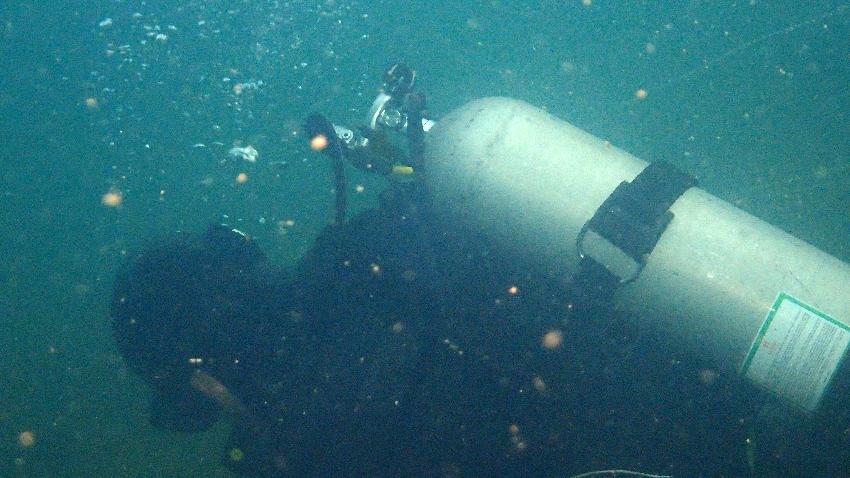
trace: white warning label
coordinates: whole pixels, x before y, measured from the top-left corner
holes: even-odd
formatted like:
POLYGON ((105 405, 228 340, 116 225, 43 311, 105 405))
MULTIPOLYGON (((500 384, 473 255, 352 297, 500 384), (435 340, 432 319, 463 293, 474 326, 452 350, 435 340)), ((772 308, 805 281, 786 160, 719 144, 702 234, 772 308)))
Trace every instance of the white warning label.
POLYGON ((759 331, 741 367, 741 373, 760 386, 788 401, 808 411, 814 411, 818 406, 823 395, 844 355, 850 341, 850 327, 784 293, 780 293, 759 331))

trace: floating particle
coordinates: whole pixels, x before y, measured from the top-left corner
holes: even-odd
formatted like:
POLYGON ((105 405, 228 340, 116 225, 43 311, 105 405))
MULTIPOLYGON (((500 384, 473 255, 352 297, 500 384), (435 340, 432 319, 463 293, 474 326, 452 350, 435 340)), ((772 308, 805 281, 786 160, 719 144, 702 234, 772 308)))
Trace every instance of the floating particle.
POLYGON ((246 184, 248 182, 249 178, 247 174, 243 172, 242 172, 237 175, 236 179, 236 183, 240 185, 246 184))
POLYGON ((21 432, 18 436, 18 441, 19 445, 23 448, 29 448, 33 446, 36 442, 36 437, 34 432, 28 430, 21 432))
POLYGON ((123 196, 122 192, 112 187, 108 192, 103 195, 101 199, 101 203, 105 206, 112 208, 115 208, 121 206, 123 202, 123 196))
POLYGON ((312 138, 310 142, 311 149, 318 152, 323 150, 328 147, 329 143, 328 139, 325 135, 319 134, 312 138))
POLYGON ((258 152, 252 145, 248 145, 244 147, 235 146, 228 151, 228 154, 232 157, 236 158, 240 158, 246 161, 251 162, 256 162, 259 156, 258 152))
POLYGON ((89 97, 85 99, 85 104, 88 109, 93 110, 97 109, 99 106, 99 101, 94 97, 89 97))
POLYGON ((701 369, 698 374, 699 375, 699 379, 702 384, 706 386, 710 386, 714 384, 717 380, 719 375, 717 371, 710 369, 701 369))
POLYGON ((109 27, 113 25, 113 20, 108 17, 99 22, 98 26, 101 28, 105 28, 109 27))
POLYGON ((243 451, 239 448, 232 448, 229 452, 228 454, 231 461, 235 462, 239 462, 243 460, 245 455, 243 451))
POLYGON ((417 275, 416 271, 410 269, 406 269, 402 274, 402 279, 408 282, 412 282, 416 279, 417 275))
POLYGON ((518 287, 514 285, 513 285, 509 287, 508 286, 507 293, 512 296, 517 295, 517 294, 519 291, 518 287))
POLYGON ((534 387, 538 392, 542 393, 546 392, 547 388, 547 386, 544 380, 540 377, 535 375, 532 379, 532 383, 534 387))
POLYGON ((634 94, 635 98, 639 100, 643 100, 644 99, 648 96, 648 92, 644 89, 643 90, 642 88, 637 90, 634 94))
POLYGON ((87 294, 91 291, 91 288, 87 284, 79 283, 74 286, 74 292, 79 295, 83 296, 87 294))
POLYGON ((551 350, 559 348, 563 343, 563 333, 559 330, 553 330, 548 332, 543 336, 542 343, 544 347, 551 350))

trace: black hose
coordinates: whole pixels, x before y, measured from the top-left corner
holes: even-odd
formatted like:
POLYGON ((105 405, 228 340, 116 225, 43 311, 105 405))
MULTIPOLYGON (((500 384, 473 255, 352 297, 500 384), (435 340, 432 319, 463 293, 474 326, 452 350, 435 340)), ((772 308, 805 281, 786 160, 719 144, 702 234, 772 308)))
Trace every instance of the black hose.
POLYGON ((306 121, 305 128, 311 140, 316 137, 322 135, 328 140, 328 145, 324 148, 323 152, 331 157, 333 161, 334 176, 336 193, 335 202, 336 209, 335 218, 335 224, 340 225, 344 223, 346 218, 347 204, 347 179, 345 173, 345 150, 332 125, 325 117, 319 114, 311 114, 306 121))

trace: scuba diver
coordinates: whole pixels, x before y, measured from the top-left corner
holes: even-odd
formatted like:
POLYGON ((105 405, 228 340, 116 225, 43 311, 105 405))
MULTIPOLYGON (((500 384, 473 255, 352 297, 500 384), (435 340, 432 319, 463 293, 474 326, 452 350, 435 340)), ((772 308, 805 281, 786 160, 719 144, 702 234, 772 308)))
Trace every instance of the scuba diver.
MULTIPOLYGON (((213 225, 205 233, 184 233, 132 256, 116 280, 111 315, 115 338, 128 367, 151 387, 150 421, 163 428, 189 432, 207 429, 223 415, 233 423, 222 463, 240 475, 266 477, 303 476, 534 476, 559 474, 580 462, 589 467, 605 458, 606 451, 578 445, 580 434, 608 420, 603 415, 625 396, 657 406, 652 387, 640 390, 599 380, 634 360, 664 364, 669 358, 645 336, 639 359, 629 355, 634 338, 623 323, 608 324, 621 335, 609 336, 591 328, 565 327, 577 294, 564 294, 569 279, 551 270, 536 270, 505 255, 485 236, 456 227, 434 212, 424 178, 428 173, 423 139, 434 122, 427 118, 425 96, 415 90, 416 71, 397 63, 385 71, 383 88, 372 104, 365 126, 352 129, 332 123, 318 113, 307 117, 305 128, 313 146, 333 160, 336 200, 336 216, 292 272, 270 263, 251 237, 225 225, 213 225), (377 208, 347 218, 345 163, 390 178, 377 208), (606 357, 599 350, 623 351, 606 357), (560 383, 547 383, 548 377, 561 377, 560 383)), ((637 448, 633 460, 643 467, 659 469, 670 466, 669 450, 644 457, 637 448)), ((629 429, 627 440, 651 442, 657 433, 658 420, 644 429, 629 429)), ((589 306, 585 315, 591 321, 604 312, 589 306)), ((649 375, 643 379, 659 387, 665 377, 649 375)), ((636 417, 654 414, 635 405, 636 417)))
POLYGON ((507 325, 512 314, 533 313, 535 299, 540 309, 551 307, 551 297, 525 286, 522 301, 515 301, 506 288, 520 280, 528 284, 527 272, 490 253, 483 238, 459 236, 429 216, 425 189, 415 176, 423 173, 422 139, 431 122, 423 119, 424 97, 413 91, 415 73, 401 64, 386 71, 384 89, 375 100, 367 126, 356 130, 335 126, 317 114, 309 117, 305 126, 311 138, 322 134, 329 140, 324 152, 336 162, 337 213, 335 222, 326 228, 293 274, 269 263, 255 242, 242 232, 219 224, 200 234, 182 234, 133 256, 116 280, 111 316, 116 342, 129 368, 143 378, 152 390, 150 413, 153 424, 170 430, 203 431, 225 414, 234 425, 223 461, 233 471, 250 476, 434 476, 488 473, 498 469, 511 476, 512 457, 523 445, 521 432, 509 433, 512 416, 524 401, 501 396, 513 390, 494 365, 499 355, 512 356, 516 351, 486 351, 499 336, 515 328, 507 325), (382 195, 380 207, 346 220, 344 160, 362 169, 397 178, 382 195), (407 146, 393 144, 388 133, 401 133, 407 146))

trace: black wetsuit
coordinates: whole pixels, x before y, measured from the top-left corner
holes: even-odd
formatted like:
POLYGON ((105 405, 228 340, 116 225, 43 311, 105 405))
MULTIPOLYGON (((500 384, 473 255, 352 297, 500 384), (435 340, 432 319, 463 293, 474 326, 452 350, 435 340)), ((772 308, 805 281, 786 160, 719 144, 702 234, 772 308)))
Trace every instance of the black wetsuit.
POLYGON ((398 476, 508 471, 519 439, 507 430, 523 404, 511 371, 523 349, 536 347, 541 324, 558 317, 541 311, 563 307, 554 292, 535 291, 530 273, 496 255, 483 240, 447 229, 407 198, 405 191, 389 190, 381 208, 361 214, 344 225, 327 227, 291 279, 268 263, 254 243, 222 226, 213 227, 203 235, 186 235, 146 251, 130 263, 118 280, 112 314, 116 340, 130 368, 144 377, 154 390, 152 420, 161 426, 185 430, 203 429, 217 418, 220 406, 190 385, 192 374, 200 370, 218 379, 247 409, 235 420, 230 448, 242 453, 224 460, 234 470, 260 476, 398 476), (522 284, 522 294, 515 296, 505 291, 514 284, 522 284))

